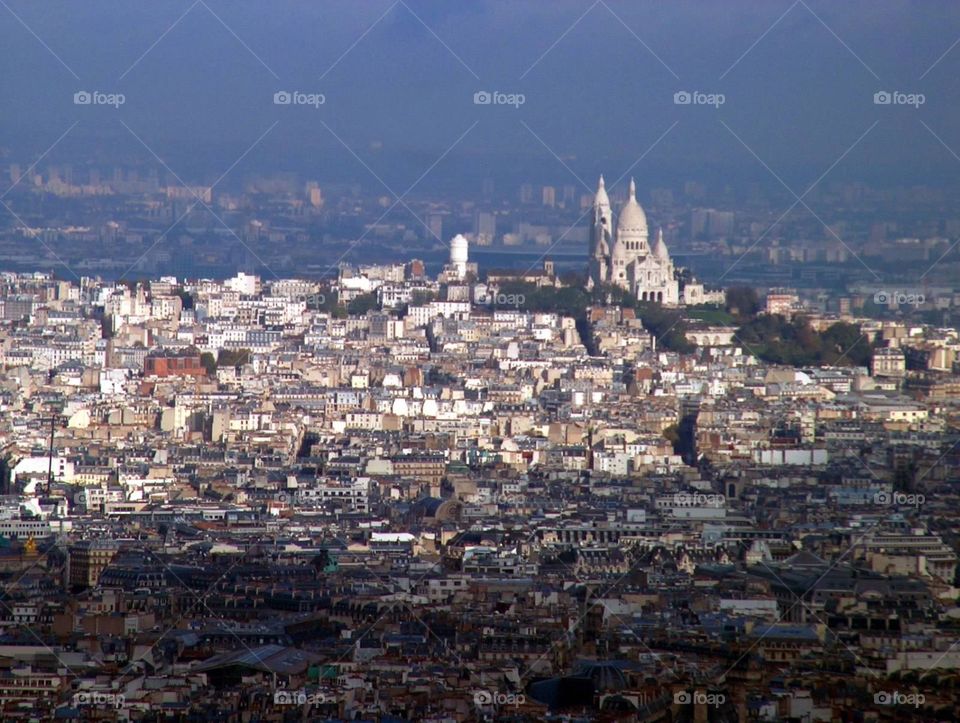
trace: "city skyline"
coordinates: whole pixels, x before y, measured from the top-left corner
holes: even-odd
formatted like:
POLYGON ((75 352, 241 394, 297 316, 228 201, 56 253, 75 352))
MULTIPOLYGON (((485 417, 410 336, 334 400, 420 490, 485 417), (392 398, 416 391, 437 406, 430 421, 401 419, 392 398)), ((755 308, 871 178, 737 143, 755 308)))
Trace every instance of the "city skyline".
POLYGON ((960 5, 938 0, 726 0, 715 2, 363 0, 160 0, 151 3, 0 0, 0 103, 0 390, 0 720, 264 722, 366 720, 383 723, 521 721, 720 723, 947 721, 960 713, 960 282, 960 5))

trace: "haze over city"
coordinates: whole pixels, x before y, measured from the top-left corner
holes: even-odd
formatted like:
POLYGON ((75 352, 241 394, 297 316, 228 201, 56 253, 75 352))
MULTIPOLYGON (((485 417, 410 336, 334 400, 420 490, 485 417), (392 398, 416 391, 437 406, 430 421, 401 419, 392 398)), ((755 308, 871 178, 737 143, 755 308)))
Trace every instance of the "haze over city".
POLYGON ((960 495, 960 5, 951 2, 776 0, 653 3, 618 0, 453 1, 1 0, 0 136, 0 716, 1 720, 234 721, 945 721, 958 719, 960 495))
POLYGON ((33 161, 74 121, 79 122, 50 160, 151 160, 120 122, 128 124, 190 181, 216 177, 276 121, 278 125, 250 155, 238 174, 297 170, 331 181, 372 179, 323 125, 327 125, 391 184, 409 183, 475 121, 479 124, 436 170, 434 191, 467 185, 463 170, 513 181, 546 181, 562 169, 519 121, 524 121, 585 179, 614 163, 619 174, 674 122, 679 125, 638 170, 651 183, 709 175, 723 183, 772 179, 718 120, 724 121, 790 184, 808 185, 875 121, 881 122, 835 177, 892 184, 952 179, 955 160, 917 120, 922 119, 950 146, 958 146, 957 55, 951 50, 960 14, 955 3, 855 2, 592 3, 570 0, 547 3, 362 2, 358 3, 258 2, 9 2, 0 32, 10 65, 0 84, 8 109, 0 123, 4 147, 20 161, 33 161), (717 113, 691 112, 672 103, 675 91, 723 92, 727 101, 717 113), (272 105, 273 92, 285 88, 325 94, 326 103, 314 113, 272 105), (882 90, 924 93, 922 114, 873 106, 873 94, 882 90), (76 108, 72 93, 85 88, 125 94, 123 108, 76 108), (472 94, 483 89, 525 94, 522 108, 476 108, 472 94))

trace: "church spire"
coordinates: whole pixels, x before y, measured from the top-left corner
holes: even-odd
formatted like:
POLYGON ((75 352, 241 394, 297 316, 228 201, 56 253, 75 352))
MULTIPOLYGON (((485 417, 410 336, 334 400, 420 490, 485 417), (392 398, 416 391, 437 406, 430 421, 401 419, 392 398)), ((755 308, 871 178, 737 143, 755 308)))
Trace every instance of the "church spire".
POLYGON ((595 197, 595 207, 600 207, 609 208, 609 199, 605 187, 605 182, 601 173, 598 184, 597 191, 595 197))
POLYGON ((636 187, 634 179, 631 177, 630 183, 629 185, 628 200, 636 201, 636 187))

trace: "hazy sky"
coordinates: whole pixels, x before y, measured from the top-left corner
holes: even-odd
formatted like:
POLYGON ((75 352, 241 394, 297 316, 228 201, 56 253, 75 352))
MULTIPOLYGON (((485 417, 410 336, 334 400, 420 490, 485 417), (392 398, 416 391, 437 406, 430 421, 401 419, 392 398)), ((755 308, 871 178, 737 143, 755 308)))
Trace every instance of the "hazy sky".
POLYGON ((908 182, 955 178, 960 163, 943 144, 960 155, 960 44, 960 3, 925 0, 638 2, 575 0, 472 2, 465 0, 361 0, 357 2, 194 0, 3 0, 0 4, 0 39, 5 65, 0 77, 0 148, 15 160, 32 161, 79 120, 49 156, 51 162, 94 156, 150 161, 150 152, 131 135, 131 130, 181 174, 217 178, 272 127, 230 175, 274 169, 306 171, 321 179, 376 182, 354 153, 398 193, 447 153, 422 183, 423 190, 486 173, 565 183, 579 176, 592 185, 599 170, 616 179, 653 146, 633 170, 643 188, 697 176, 777 182, 761 161, 799 193, 843 156, 829 177, 908 182), (124 94, 123 106, 75 105, 73 93, 82 90, 124 94), (282 90, 324 94, 322 106, 275 105, 273 95, 282 90), (476 105, 473 94, 481 90, 524 94, 524 105, 476 105), (677 91, 723 94, 723 105, 676 104, 677 91), (877 91, 923 94, 922 105, 874 103, 877 91))

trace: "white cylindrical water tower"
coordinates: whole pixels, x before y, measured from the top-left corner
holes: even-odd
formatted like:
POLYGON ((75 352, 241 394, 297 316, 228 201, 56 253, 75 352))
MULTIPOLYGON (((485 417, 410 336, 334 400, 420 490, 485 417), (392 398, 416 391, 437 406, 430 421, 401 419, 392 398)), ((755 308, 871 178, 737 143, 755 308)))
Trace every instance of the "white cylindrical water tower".
POLYGON ((451 240, 450 262, 450 266, 454 268, 457 274, 461 279, 466 276, 469 248, 469 242, 462 234, 458 234, 451 240))

